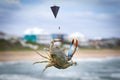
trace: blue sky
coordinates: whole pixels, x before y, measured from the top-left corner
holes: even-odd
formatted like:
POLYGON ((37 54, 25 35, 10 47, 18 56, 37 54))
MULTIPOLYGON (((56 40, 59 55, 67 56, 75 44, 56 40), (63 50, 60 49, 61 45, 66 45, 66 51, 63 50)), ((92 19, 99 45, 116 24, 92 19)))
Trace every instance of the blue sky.
POLYGON ((20 36, 23 36, 25 31, 32 28, 38 28, 43 30, 46 32, 51 33, 55 33, 57 32, 69 34, 76 32, 79 32, 84 35, 88 38, 103 38, 116 37, 120 37, 120 8, 120 0, 0 0, 0 31, 20 36), (60 6, 60 9, 56 19, 54 17, 49 7, 53 5, 57 5, 60 6), (59 31, 58 28, 60 25, 61 29, 59 31))

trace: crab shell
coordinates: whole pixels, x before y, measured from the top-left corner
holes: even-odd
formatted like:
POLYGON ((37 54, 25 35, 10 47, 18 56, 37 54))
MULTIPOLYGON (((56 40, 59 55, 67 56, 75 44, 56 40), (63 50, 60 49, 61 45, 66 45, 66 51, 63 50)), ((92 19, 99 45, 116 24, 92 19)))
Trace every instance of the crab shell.
POLYGON ((53 62, 55 65, 53 65, 57 68, 61 69, 64 68, 62 69, 67 68, 63 65, 68 64, 68 58, 62 49, 61 49, 57 47, 53 49, 51 54, 51 58, 53 62))

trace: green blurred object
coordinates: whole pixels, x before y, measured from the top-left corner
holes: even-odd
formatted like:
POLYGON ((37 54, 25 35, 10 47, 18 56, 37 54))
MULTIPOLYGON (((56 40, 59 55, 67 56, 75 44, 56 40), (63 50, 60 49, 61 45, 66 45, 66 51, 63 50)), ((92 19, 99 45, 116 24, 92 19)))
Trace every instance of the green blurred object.
POLYGON ((25 35, 24 38, 25 41, 36 42, 37 40, 37 36, 35 35, 25 35))

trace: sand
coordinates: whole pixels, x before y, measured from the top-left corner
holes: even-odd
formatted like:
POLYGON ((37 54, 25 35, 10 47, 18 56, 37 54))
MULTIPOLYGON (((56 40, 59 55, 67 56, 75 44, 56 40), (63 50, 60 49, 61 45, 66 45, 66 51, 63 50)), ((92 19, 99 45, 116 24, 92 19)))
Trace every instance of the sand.
MULTIPOLYGON (((43 60, 43 58, 42 58, 37 54, 35 53, 37 52, 31 51, 7 51, 5 52, 0 52, 0 61, 34 61, 43 60)), ((78 60, 78 58, 82 59, 91 58, 96 58, 111 57, 120 57, 120 50, 78 50, 75 54, 73 58, 77 58, 78 60)), ((45 51, 40 51, 40 53, 46 56, 47 56, 45 51)))

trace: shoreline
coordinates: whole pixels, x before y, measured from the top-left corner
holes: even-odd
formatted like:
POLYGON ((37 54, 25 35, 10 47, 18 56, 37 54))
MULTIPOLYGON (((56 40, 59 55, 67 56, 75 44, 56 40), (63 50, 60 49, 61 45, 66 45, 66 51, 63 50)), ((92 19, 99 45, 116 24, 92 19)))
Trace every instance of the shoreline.
MULTIPOLYGON (((37 55, 35 51, 7 51, 3 52, 0 52, 0 59, 1 63, 3 61, 36 61, 45 60, 38 55, 38 53, 37 55)), ((100 58, 113 57, 120 57, 120 50, 77 50, 74 56, 72 57, 75 59, 80 59, 78 58, 83 59, 94 58, 92 59, 96 58, 100 58)), ((40 53, 46 56, 47 56, 47 55, 46 51, 40 51, 40 53)), ((66 52, 67 54, 67 51, 66 52)))

